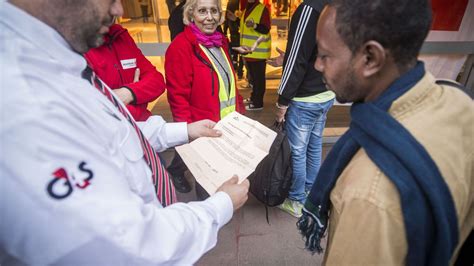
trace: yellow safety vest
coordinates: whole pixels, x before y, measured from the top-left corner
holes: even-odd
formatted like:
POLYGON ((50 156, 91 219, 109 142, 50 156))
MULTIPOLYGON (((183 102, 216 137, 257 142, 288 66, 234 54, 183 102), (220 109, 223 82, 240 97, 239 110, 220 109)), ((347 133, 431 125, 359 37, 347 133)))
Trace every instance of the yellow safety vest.
POLYGON ((224 80, 217 67, 210 53, 206 48, 201 45, 199 45, 201 49, 205 53, 212 65, 218 77, 219 83, 219 91, 220 113, 220 117, 221 119, 228 115, 236 110, 236 99, 235 95, 236 91, 235 84, 235 75, 225 53, 221 47, 219 49, 223 56, 226 62, 228 68, 233 73, 230 73, 229 78, 230 91, 229 92, 225 86, 224 80))
MULTIPOLYGON (((271 54, 271 38, 270 33, 264 34, 259 33, 252 28, 247 27, 245 24, 244 17, 246 11, 244 9, 240 24, 241 34, 240 45, 252 47, 257 39, 261 36, 265 36, 265 40, 259 44, 255 50, 251 53, 243 56, 249 58, 262 59, 266 59, 270 58, 271 54)), ((252 19, 257 24, 260 20, 265 7, 263 4, 259 3, 252 11, 247 18, 247 20, 252 19)))

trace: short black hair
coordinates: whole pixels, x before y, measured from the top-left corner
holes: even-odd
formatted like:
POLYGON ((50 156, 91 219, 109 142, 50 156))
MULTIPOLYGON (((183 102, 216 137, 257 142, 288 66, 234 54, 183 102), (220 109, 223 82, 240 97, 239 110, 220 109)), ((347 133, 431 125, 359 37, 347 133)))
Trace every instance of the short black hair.
POLYGON ((382 46, 390 51, 398 67, 402 67, 414 62, 417 58, 422 45, 430 29, 432 16, 429 0, 334 0, 331 5, 336 11, 336 28, 338 33, 344 42, 354 54, 362 45, 368 41, 373 40, 379 42, 382 46))

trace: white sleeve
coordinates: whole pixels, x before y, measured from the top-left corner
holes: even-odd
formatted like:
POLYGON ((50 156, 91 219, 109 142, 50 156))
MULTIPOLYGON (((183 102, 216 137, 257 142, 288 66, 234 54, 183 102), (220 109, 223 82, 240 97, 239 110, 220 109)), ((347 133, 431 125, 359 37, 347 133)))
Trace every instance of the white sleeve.
POLYGON ((154 201, 145 201, 133 187, 137 177, 123 170, 124 163, 114 148, 110 149, 80 120, 65 113, 61 115, 37 115, 34 120, 22 121, 21 125, 13 126, 1 131, 0 138, 2 150, 0 154, 0 259, 4 253, 27 264, 47 265, 52 264, 112 265, 116 262, 122 265, 175 264, 192 264, 216 244, 218 230, 231 219, 233 210, 230 197, 221 191, 205 201, 186 204, 180 203, 163 208, 154 201))
POLYGON ((183 122, 173 123, 169 123, 165 122, 161 116, 154 115, 149 117, 146 122, 137 122, 140 128, 145 136, 150 142, 154 149, 159 152, 171 147, 183 144, 188 142, 187 123, 183 122))

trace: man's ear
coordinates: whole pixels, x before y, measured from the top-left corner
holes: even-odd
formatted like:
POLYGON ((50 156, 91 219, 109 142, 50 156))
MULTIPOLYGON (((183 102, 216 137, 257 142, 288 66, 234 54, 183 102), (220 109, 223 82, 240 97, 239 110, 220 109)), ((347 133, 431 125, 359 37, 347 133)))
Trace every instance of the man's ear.
POLYGON ((360 51, 362 56, 362 75, 367 78, 372 76, 380 72, 386 63, 387 57, 387 53, 383 46, 379 42, 371 40, 367 42, 362 46, 360 51))

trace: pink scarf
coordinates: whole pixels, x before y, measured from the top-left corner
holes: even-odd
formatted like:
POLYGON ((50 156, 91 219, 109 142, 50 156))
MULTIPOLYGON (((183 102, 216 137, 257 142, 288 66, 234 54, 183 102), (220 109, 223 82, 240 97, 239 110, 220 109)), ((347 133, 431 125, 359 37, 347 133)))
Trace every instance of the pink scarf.
POLYGON ((222 45, 222 34, 216 31, 212 34, 208 35, 202 32, 201 31, 194 23, 190 23, 189 25, 194 35, 196 36, 198 43, 206 47, 221 47, 222 45))

